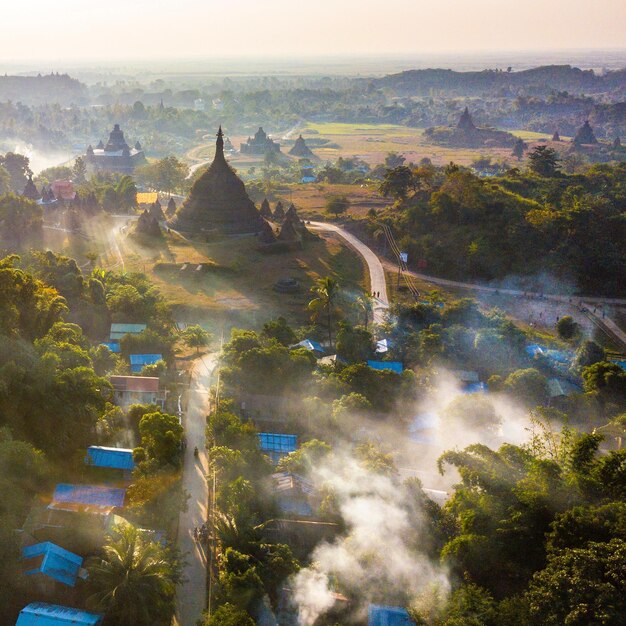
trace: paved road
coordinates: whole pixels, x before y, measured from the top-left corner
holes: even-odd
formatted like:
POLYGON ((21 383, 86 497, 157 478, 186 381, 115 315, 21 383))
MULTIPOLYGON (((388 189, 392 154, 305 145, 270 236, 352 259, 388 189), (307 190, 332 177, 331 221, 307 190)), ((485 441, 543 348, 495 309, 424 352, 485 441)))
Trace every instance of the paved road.
MULTIPOLYGON (((511 289, 492 287, 478 284, 450 280, 436 277, 408 270, 409 275, 427 282, 438 285, 472 290, 489 293, 535 299, 542 299, 562 303, 577 305, 584 308, 616 339, 626 347, 626 334, 609 316, 602 316, 601 311, 593 313, 594 305, 607 305, 622 308, 626 307, 626 299, 597 297, 591 296, 574 296, 554 294, 543 294, 511 289)), ((381 298, 375 299, 374 310, 374 320, 376 324, 382 322, 388 306, 384 268, 395 271, 397 267, 385 259, 382 263, 376 254, 363 242, 343 228, 337 225, 320 222, 311 222, 311 226, 317 229, 339 234, 354 249, 366 260, 369 269, 371 282, 371 291, 380 292, 381 298)))
POLYGON ((380 297, 374 298, 373 309, 373 319, 375 324, 379 324, 385 321, 385 314, 389 307, 384 269, 382 264, 377 255, 364 243, 355 236, 344 229, 336 225, 322 222, 311 222, 310 225, 315 229, 339 234, 353 249, 359 253, 366 262, 370 273, 370 277, 371 293, 380 293, 380 297))
POLYGON ((208 460, 205 445, 205 434, 206 416, 209 410, 209 391, 212 374, 217 362, 217 354, 208 354, 196 360, 192 373, 188 404, 184 425, 187 445, 184 457, 183 486, 190 495, 187 511, 180 514, 178 539, 178 544, 186 562, 183 574, 185 580, 178 590, 178 623, 182 626, 194 626, 206 608, 207 600, 207 577, 206 552, 194 539, 193 530, 207 520, 208 485, 205 477, 208 470, 208 460), (200 451, 197 459, 194 455, 194 446, 200 451))

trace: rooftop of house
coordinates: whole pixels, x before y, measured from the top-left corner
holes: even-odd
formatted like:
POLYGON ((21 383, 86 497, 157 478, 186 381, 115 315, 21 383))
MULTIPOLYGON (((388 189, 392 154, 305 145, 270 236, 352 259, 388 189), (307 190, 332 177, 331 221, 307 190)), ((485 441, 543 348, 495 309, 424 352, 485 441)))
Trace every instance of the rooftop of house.
POLYGON ((108 378, 116 391, 121 392, 134 392, 138 393, 142 392, 147 393, 159 391, 159 377, 132 376, 113 375, 108 378))
POLYGON ((87 455, 85 459, 85 463, 92 466, 97 467, 109 468, 127 470, 133 470, 135 466, 132 449, 104 447, 100 446, 90 446, 87 451, 87 455))
POLYGON ((51 542, 48 541, 25 547, 22 551, 22 556, 25 561, 28 568, 25 572, 26 575, 42 574, 66 585, 73 587, 79 574, 83 562, 83 558, 51 542))
POLYGON ((82 484, 78 485, 60 483, 56 487, 53 496, 53 505, 63 509, 63 505, 82 505, 107 508, 123 507, 126 490, 121 488, 116 488, 82 484))
POLYGON ((381 371, 384 370, 390 370, 398 374, 402 373, 404 368, 402 362, 390 361, 380 361, 368 360, 367 364, 370 368, 381 371))
POLYGON ((23 608, 19 615, 16 626, 65 626, 69 625, 82 626, 98 626, 104 620, 102 615, 90 613, 85 611, 73 608, 39 602, 34 602, 23 608))
POLYGON ((110 331, 110 341, 121 339, 124 335, 129 334, 137 334, 142 332, 147 329, 147 324, 140 324, 112 323, 110 331))
POLYGON ((368 626, 415 626, 415 623, 409 616, 405 608, 394 606, 370 605, 368 609, 368 626))

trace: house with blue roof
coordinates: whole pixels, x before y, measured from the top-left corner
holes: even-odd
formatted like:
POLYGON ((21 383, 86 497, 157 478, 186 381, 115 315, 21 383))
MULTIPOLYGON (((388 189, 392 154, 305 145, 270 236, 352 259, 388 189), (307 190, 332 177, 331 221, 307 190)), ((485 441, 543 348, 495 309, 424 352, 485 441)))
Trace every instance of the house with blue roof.
POLYGON ((109 349, 112 353, 119 354, 121 351, 121 347, 119 343, 120 342, 114 341, 112 342, 104 342, 100 344, 100 345, 104 346, 109 349))
POLYGON ((87 454, 85 458, 85 463, 94 467, 116 469, 128 472, 132 471, 135 466, 132 449, 122 448, 117 448, 98 446, 90 446, 87 450, 87 454))
POLYGON ((290 349, 294 349, 303 348, 314 353, 317 356, 321 356, 325 355, 325 350, 322 345, 318 342, 307 338, 300 342, 296 344, 289 346, 290 349))
POLYGON ((282 457, 297 449, 297 435, 273 433, 258 433, 259 443, 261 451, 270 457, 271 461, 276 465, 282 457))
POLYGON ((82 484, 81 485, 65 484, 57 484, 53 496, 53 500, 49 507, 53 509, 68 510, 72 511, 85 509, 105 512, 111 512, 113 509, 124 506, 124 502, 126 490, 122 488, 115 488, 82 484))
POLYGON ((24 574, 28 576, 37 576, 44 577, 71 587, 75 586, 77 577, 80 575, 83 558, 51 542, 47 541, 22 548, 22 559, 25 567, 24 574))
POLYGON ((410 617, 405 608, 394 606, 370 605, 368 609, 368 626, 415 626, 415 622, 410 617))
POLYGON ((391 361, 382 361, 368 360, 367 365, 371 368, 380 371, 385 370, 389 370, 400 375, 403 371, 403 365, 401 362, 391 361))
POLYGON ((91 613, 81 610, 73 608, 39 602, 34 602, 23 608, 19 615, 16 626, 99 626, 103 620, 103 615, 91 613))
POLYGON ((131 372, 136 373, 140 373, 146 365, 153 365, 159 361, 164 360, 162 354, 132 354, 129 356, 130 362, 130 366, 131 372))
POLYGON ((121 338, 128 334, 138 334, 146 330, 147 326, 146 324, 134 324, 116 323, 112 323, 110 330, 110 340, 111 342, 115 341, 119 342, 121 338))

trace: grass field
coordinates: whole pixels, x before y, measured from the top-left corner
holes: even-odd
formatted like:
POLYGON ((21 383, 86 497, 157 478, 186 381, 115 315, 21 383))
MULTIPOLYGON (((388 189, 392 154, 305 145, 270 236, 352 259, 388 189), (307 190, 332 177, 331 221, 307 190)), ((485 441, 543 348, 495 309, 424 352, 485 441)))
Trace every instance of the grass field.
POLYGON ((328 139, 335 147, 311 147, 320 159, 333 161, 340 157, 357 156, 372 165, 382 163, 389 152, 402 153, 408 161, 418 162, 426 156, 434 163, 439 165, 454 162, 463 165, 468 165, 479 156, 488 155, 500 159, 511 159, 510 149, 492 148, 477 149, 444 147, 429 143, 422 129, 386 124, 307 123, 302 130, 304 138, 319 138, 328 139))
POLYGON ((365 186, 319 183, 304 185, 291 185, 275 194, 287 207, 292 201, 297 208, 300 216, 307 219, 328 219, 325 208, 328 198, 334 195, 345 195, 350 201, 349 214, 355 217, 364 217, 370 209, 381 209, 389 205, 390 201, 379 194, 375 186, 365 186))

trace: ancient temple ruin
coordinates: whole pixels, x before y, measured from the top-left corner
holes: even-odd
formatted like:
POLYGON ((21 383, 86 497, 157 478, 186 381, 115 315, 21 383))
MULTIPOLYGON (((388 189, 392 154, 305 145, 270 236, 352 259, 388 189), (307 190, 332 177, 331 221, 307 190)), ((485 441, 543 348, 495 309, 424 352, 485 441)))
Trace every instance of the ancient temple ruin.
POLYGON ((215 157, 211 165, 194 184, 188 196, 179 208, 169 224, 173 229, 189 233, 207 233, 211 232, 229 234, 256 233, 261 231, 263 221, 258 211, 246 192, 244 184, 227 162, 224 155, 224 143, 222 130, 220 126, 217 136, 215 157))

